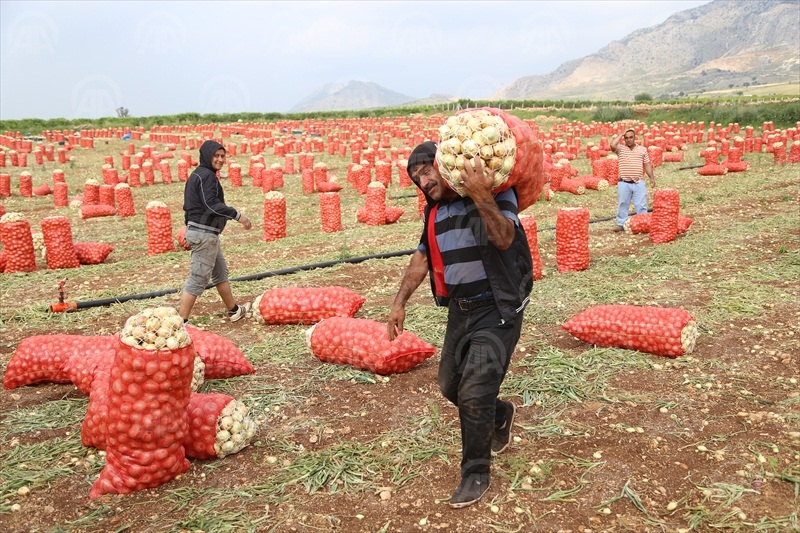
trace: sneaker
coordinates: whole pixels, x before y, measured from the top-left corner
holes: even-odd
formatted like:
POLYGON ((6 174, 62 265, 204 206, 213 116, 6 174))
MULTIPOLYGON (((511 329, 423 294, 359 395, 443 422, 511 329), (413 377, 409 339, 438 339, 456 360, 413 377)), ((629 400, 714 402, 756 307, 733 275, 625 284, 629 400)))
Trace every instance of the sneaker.
POLYGON ((228 315, 230 321, 235 322, 247 316, 250 309, 251 304, 249 302, 243 304, 237 305, 237 309, 233 312, 228 315))
POLYGON ((516 410, 515 405, 511 402, 504 402, 508 407, 507 415, 504 424, 500 428, 496 428, 492 439, 491 446, 492 452, 499 454, 506 450, 511 441, 511 431, 513 424, 516 410))
POLYGON ((618 225, 611 231, 616 232, 623 232, 625 231, 623 226, 618 225))
POLYGON ((463 477, 458 487, 449 500, 449 504, 451 508, 458 509, 466 507, 475 503, 480 500, 489 488, 490 482, 490 477, 489 473, 479 473, 475 474, 469 474, 467 477, 463 477))

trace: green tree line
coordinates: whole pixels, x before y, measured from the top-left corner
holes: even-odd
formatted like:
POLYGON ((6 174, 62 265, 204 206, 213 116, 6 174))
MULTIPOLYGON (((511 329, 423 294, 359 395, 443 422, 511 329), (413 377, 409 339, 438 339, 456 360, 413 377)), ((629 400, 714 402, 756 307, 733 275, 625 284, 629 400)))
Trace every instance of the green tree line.
POLYGON ((797 98, 773 96, 768 98, 762 97, 733 97, 709 99, 684 99, 641 102, 619 101, 508 100, 500 101, 462 99, 458 101, 443 104, 410 106, 351 111, 335 111, 300 113, 262 113, 252 112, 217 114, 184 113, 172 115, 141 117, 105 117, 96 119, 66 118, 42 119, 32 118, 0 121, 0 131, 18 131, 24 135, 36 135, 46 130, 125 128, 143 128, 147 130, 157 125, 226 124, 240 121, 249 123, 325 119, 381 118, 412 115, 451 114, 461 109, 477 107, 497 107, 525 119, 543 115, 585 122, 612 122, 624 120, 638 120, 644 122, 702 121, 720 124, 735 123, 757 126, 766 121, 772 121, 778 129, 792 127, 800 120, 800 102, 797 98))

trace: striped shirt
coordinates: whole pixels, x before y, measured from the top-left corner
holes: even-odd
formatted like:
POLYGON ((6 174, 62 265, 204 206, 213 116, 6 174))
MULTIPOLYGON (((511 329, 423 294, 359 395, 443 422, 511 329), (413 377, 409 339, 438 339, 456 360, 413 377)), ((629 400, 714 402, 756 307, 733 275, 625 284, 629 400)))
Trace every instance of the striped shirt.
POLYGON ((619 173, 618 171, 618 178, 629 181, 638 181, 642 179, 644 174, 644 165, 651 162, 646 148, 640 145, 635 145, 632 149, 620 142, 617 147, 619 173))
MULTIPOLYGON (((474 232, 472 226, 480 221, 476 207, 473 214, 467 213, 466 205, 460 198, 452 202, 439 204, 436 214, 434 230, 444 265, 444 278, 448 296, 457 299, 473 298, 491 293, 491 289, 482 260, 478 242, 475 237, 476 233, 482 236, 482 245, 489 245, 485 230, 482 225, 474 232)), ((517 197, 513 190, 509 189, 494 195, 495 200, 502 214, 513 221, 519 226, 517 197)), ((425 245, 421 242, 418 247, 419 252, 426 253, 425 245)))

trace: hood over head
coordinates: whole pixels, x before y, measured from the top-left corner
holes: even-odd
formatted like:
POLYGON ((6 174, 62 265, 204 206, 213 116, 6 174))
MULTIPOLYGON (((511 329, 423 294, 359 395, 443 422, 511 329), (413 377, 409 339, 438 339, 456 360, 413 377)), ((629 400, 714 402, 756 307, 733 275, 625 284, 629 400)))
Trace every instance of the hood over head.
POLYGON ((431 141, 426 141, 414 148, 409 157, 407 167, 407 171, 410 177, 414 168, 418 165, 423 164, 433 164, 435 161, 435 156, 437 148, 436 144, 431 141))
MULTIPOLYGON (((409 177, 410 177, 415 167, 421 164, 432 164, 436 166, 435 157, 437 146, 433 141, 426 141, 419 145, 413 150, 408 159, 407 170, 409 177)), ((417 187, 422 191, 428 205, 432 205, 435 203, 432 198, 420 188, 419 184, 414 182, 417 187)))
POLYGON ((213 170, 212 163, 213 157, 217 150, 221 149, 225 149, 223 145, 216 141, 212 140, 206 140, 201 146, 199 150, 200 154, 199 163, 200 166, 213 170))

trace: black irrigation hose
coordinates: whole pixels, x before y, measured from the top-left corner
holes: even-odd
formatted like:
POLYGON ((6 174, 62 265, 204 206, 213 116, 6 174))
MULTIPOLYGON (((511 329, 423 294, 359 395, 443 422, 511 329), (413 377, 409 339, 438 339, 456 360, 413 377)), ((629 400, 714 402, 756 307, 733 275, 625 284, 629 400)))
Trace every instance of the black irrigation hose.
MULTIPOLYGON (((349 263, 353 264, 372 259, 384 259, 414 254, 415 249, 407 250, 355 257, 351 258, 304 265, 228 279, 232 282, 257 280, 269 277, 283 275, 320 268, 326 268, 340 264, 349 263)), ((182 289, 166 289, 164 290, 125 296, 79 302, 75 303, 75 309, 82 309, 101 306, 106 306, 131 300, 137 300, 154 298, 178 292, 182 289)), ((205 288, 210 289, 211 285, 205 288)))
MULTIPOLYGON (((284 275, 321 268, 325 268, 341 264, 354 264, 373 259, 385 259, 414 254, 415 249, 369 255, 310 264, 243 276, 229 279, 230 282, 253 281, 270 277, 284 275)), ((179 288, 130 295, 126 296, 76 302, 74 309, 84 309, 93 307, 106 306, 133 300, 139 300, 159 297, 179 292, 179 288)), ((616 217, 611 216, 590 220, 590 224, 612 220, 616 217)), ((539 228, 536 232, 554 230, 555 227, 539 228)), ((206 289, 214 288, 210 284, 206 289)), ((652 208, 647 210, 652 213, 652 208)))
POLYGON ((678 170, 685 170, 701 168, 706 165, 695 165, 691 166, 679 167, 678 170))

